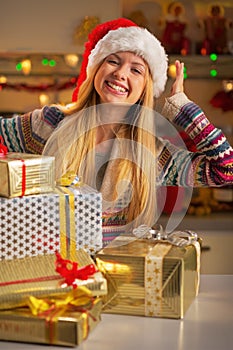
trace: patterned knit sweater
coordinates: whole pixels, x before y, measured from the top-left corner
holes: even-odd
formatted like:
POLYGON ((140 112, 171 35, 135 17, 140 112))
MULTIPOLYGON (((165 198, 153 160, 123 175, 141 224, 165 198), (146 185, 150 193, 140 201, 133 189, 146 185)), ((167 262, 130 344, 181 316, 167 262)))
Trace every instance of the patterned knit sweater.
MULTIPOLYGON (((186 149, 177 147, 166 140, 160 139, 160 144, 158 150, 158 184, 166 186, 221 186, 233 183, 233 150, 220 130, 214 127, 205 116, 204 112, 183 93, 179 93, 166 100, 162 113, 166 117, 171 120, 174 124, 183 129, 191 138, 195 144, 198 151, 193 153, 186 149)), ((9 151, 41 154, 47 140, 57 126, 64 117, 63 113, 57 108, 45 106, 45 107, 23 115, 18 115, 11 118, 0 118, 0 133, 9 151)))
POLYGON ((4 142, 10 152, 15 152, 37 154, 42 154, 44 146, 47 140, 59 123, 64 117, 63 113, 55 107, 49 107, 45 106, 42 110, 35 110, 26 114, 22 115, 17 115, 11 118, 5 118, 0 117, 0 135, 3 135, 4 142))

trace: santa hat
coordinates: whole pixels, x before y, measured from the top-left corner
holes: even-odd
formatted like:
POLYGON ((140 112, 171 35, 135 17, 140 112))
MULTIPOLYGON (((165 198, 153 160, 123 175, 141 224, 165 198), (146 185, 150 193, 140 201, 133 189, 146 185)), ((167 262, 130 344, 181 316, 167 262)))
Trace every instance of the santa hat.
POLYGON ((152 75, 154 90, 154 96, 159 97, 164 90, 167 79, 167 75, 168 61, 166 53, 159 40, 145 28, 142 28, 130 20, 124 18, 120 18, 115 20, 109 21, 99 25, 90 33, 86 44, 81 68, 76 87, 73 93, 72 100, 77 101, 78 91, 81 85, 86 78, 91 68, 97 65, 109 55, 116 52, 125 51, 133 52, 144 59, 148 65, 152 75))

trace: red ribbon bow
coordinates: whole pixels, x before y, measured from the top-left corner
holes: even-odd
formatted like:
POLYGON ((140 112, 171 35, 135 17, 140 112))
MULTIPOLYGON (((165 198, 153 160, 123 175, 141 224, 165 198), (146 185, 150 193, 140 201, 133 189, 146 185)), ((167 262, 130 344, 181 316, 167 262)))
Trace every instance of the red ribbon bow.
POLYGON ((8 152, 8 150, 6 146, 4 145, 3 138, 4 137, 0 136, 0 157, 5 156, 8 152))
POLYGON ((86 280, 92 275, 96 272, 98 271, 94 265, 94 264, 87 265, 83 267, 78 268, 78 263, 65 259, 63 259, 59 253, 56 253, 56 258, 57 256, 56 263, 56 272, 58 272, 65 279, 65 283, 70 286, 71 285, 75 288, 78 286, 75 282, 76 279, 82 280, 86 280))

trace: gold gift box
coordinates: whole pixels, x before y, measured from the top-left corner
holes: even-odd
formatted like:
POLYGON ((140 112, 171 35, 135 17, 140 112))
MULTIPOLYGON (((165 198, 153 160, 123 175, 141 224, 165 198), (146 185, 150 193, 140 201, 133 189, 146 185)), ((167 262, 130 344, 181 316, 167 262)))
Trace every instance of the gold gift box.
POLYGON ((55 158, 53 157, 23 153, 10 152, 5 156, 0 158, 0 196, 9 198, 18 197, 23 195, 27 195, 50 192, 54 190, 55 186, 55 175, 54 170, 55 158))
POLYGON ((103 272, 103 270, 108 281, 108 295, 103 298, 103 312, 108 313, 146 316, 150 317, 173 318, 182 318, 198 292, 199 280, 199 250, 193 244, 183 247, 179 247, 166 243, 157 242, 149 239, 136 239, 131 236, 122 235, 116 238, 113 243, 99 251, 96 256, 97 267, 103 272))
MULTIPOLYGON (((71 286, 66 286, 64 283, 64 279, 55 270, 55 265, 56 257, 54 254, 41 256, 41 255, 19 259, 0 261, 0 310, 3 310, 15 307, 25 306, 29 296, 44 297, 62 296, 74 288, 71 286)), ((102 273, 99 271, 94 274, 85 280, 78 280, 77 285, 85 286, 91 291, 93 296, 99 296, 107 294, 107 282, 102 273)), ((78 268, 80 268, 94 263, 85 250, 81 249, 75 252, 75 254, 70 261, 76 261, 78 264, 78 268)))
MULTIPOLYGON (((87 311, 79 312, 67 312, 54 321, 47 321, 45 317, 38 317, 32 315, 29 309, 20 309, 0 311, 0 340, 21 342, 30 343, 49 344, 75 347, 88 337, 88 335, 100 321, 102 302, 100 298, 95 298, 92 307, 87 309, 87 311)), ((81 308, 85 309, 85 305, 81 308)))

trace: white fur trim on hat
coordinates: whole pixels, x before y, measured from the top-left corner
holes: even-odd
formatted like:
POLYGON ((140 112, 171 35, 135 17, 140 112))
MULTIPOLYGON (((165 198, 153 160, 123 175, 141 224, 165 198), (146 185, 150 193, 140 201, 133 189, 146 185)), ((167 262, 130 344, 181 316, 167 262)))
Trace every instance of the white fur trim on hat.
POLYGON ((154 96, 159 97, 164 90, 167 79, 168 58, 163 47, 158 39, 145 28, 137 27, 121 27, 115 30, 111 30, 101 39, 98 42, 91 52, 89 56, 87 70, 92 67, 98 64, 110 54, 122 51, 128 51, 133 52, 144 59, 147 63, 152 74, 154 90, 154 96))

